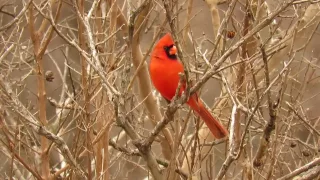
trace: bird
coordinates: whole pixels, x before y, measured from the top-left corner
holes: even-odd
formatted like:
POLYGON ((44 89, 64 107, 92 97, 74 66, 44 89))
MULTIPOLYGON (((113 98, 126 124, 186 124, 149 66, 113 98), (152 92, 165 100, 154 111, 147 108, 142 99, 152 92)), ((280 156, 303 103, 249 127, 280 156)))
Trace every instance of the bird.
MULTIPOLYGON (((167 33, 156 43, 151 53, 151 57, 149 65, 149 71, 151 80, 155 88, 166 100, 171 101, 175 95, 180 79, 179 73, 184 73, 184 67, 182 63, 177 56, 177 49, 173 41, 171 34, 167 33)), ((186 103, 205 123, 213 135, 216 139, 220 139, 228 136, 228 132, 224 126, 220 122, 214 118, 210 112, 207 108, 202 99, 198 97, 197 93, 193 93, 189 98, 186 103)), ((186 83, 182 82, 179 93, 180 96, 186 88, 186 83)))

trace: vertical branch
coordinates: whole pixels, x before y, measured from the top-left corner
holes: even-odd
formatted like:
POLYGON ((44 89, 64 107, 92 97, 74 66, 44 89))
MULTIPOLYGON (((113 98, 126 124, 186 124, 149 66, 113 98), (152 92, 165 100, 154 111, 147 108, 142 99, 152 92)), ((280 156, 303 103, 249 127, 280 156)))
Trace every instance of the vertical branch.
POLYGON ((187 18, 185 20, 185 28, 183 30, 183 37, 182 35, 184 42, 187 42, 188 34, 188 33, 190 29, 190 22, 192 11, 193 0, 188 0, 187 13, 187 18))
MULTIPOLYGON (((29 7, 29 16, 28 14, 29 22, 29 28, 31 35, 31 39, 33 43, 34 49, 34 55, 36 63, 35 72, 36 70, 37 77, 38 97, 39 119, 40 123, 44 126, 47 126, 46 103, 46 99, 45 80, 44 76, 43 59, 43 54, 41 53, 40 44, 43 37, 41 32, 43 31, 44 26, 41 26, 42 29, 39 29, 37 32, 35 29, 35 22, 33 10, 33 6, 37 6, 36 4, 32 4, 34 5, 29 7)), ((50 178, 49 155, 48 148, 49 144, 48 139, 42 136, 40 137, 41 149, 41 173, 43 178, 48 179, 50 178)), ((44 19, 42 24, 46 24, 43 22, 47 20, 45 20, 44 19)))
MULTIPOLYGON (((103 164, 104 158, 103 154, 104 144, 104 136, 107 132, 109 129, 103 134, 101 140, 98 141, 95 146, 95 171, 96 175, 102 179, 103 179, 103 177, 107 179, 109 177, 109 173, 107 168, 105 173, 103 173, 103 164)), ((106 2, 106 0, 103 0, 99 2, 95 13, 95 17, 97 17, 94 22, 96 30, 97 35, 96 38, 96 42, 101 42, 103 39, 103 37, 102 22, 105 17, 102 15, 102 11, 106 11, 106 7, 104 5, 106 2)), ((101 107, 97 112, 97 128, 96 130, 101 132, 101 131, 104 126, 104 120, 103 116, 105 116, 104 106, 104 101, 106 100, 104 91, 101 91, 97 96, 94 101, 96 107, 101 107)), ((105 47, 105 43, 102 44, 97 46, 98 51, 103 52, 105 47)), ((94 86, 95 85, 101 83, 97 80, 93 81, 94 86)), ((109 152, 108 148, 106 151, 109 152)))
POLYGON ((114 62, 114 52, 113 54, 115 47, 116 37, 111 35, 116 31, 117 20, 118 10, 118 8, 116 2, 116 0, 108 0, 110 5, 111 5, 110 10, 110 16, 109 33, 109 37, 113 37, 112 38, 108 40, 107 45, 107 53, 109 54, 107 60, 108 65, 110 66, 109 69, 113 68, 111 67, 114 62))
POLYGON ((217 6, 219 2, 218 0, 206 0, 207 5, 210 7, 211 17, 213 28, 213 32, 214 38, 217 38, 218 32, 220 25, 220 17, 219 12, 217 6))
MULTIPOLYGON (((97 142, 96 147, 95 159, 96 163, 96 175, 100 178, 106 180, 110 179, 109 164, 110 159, 109 156, 109 132, 112 126, 113 121, 114 117, 114 113, 112 105, 107 97, 107 93, 101 90, 95 99, 96 105, 99 109, 97 113, 97 124, 96 128, 101 134, 101 139, 97 142)), ((116 37, 115 37, 117 21, 118 7, 115 1, 105 0, 101 0, 98 5, 96 11, 96 15, 95 24, 97 36, 97 42, 104 42, 101 44, 97 45, 100 52, 104 52, 107 51, 106 63, 105 71, 108 72, 113 69, 114 59, 115 43, 116 37), (106 24, 107 12, 108 8, 111 9, 110 18, 110 23, 107 40, 104 40, 104 37, 106 29, 104 25, 106 24), (109 5, 107 8, 107 3, 109 5)), ((93 81, 98 85, 100 82, 97 80, 93 81)))
MULTIPOLYGON (((80 54, 81 68, 81 80, 82 88, 84 99, 84 105, 83 110, 84 108, 84 113, 82 118, 84 121, 86 131, 85 138, 85 146, 87 150, 87 161, 88 175, 88 179, 92 179, 91 158, 92 160, 91 154, 92 150, 91 141, 91 125, 89 108, 90 100, 88 84, 88 76, 87 67, 88 65, 85 59, 82 54, 80 54)), ((84 33, 85 29, 83 20, 82 20, 84 16, 84 0, 77 0, 77 4, 74 5, 78 7, 78 11, 81 12, 77 18, 78 26, 78 34, 79 44, 81 49, 84 50, 86 49, 86 42, 84 33)))
MULTIPOLYGON (((41 38, 44 39, 40 42, 42 42, 40 46, 39 53, 40 53, 42 57, 49 44, 52 38, 54 30, 53 26, 51 25, 48 29, 45 37, 41 38)), ((55 16, 54 15, 54 20, 56 23, 60 15, 62 4, 62 2, 63 1, 59 0, 55 16)), ((49 13, 52 13, 53 7, 54 3, 53 5, 54 0, 51 0, 49 3, 52 8, 49 13)), ((45 19, 42 21, 46 22, 41 25, 44 25, 43 24, 47 25, 49 21, 50 20, 45 19)), ((44 27, 43 29, 40 27, 39 31, 39 34, 43 34, 44 33, 40 31, 45 31, 44 30, 44 27)))
MULTIPOLYGON (((38 54, 38 50, 40 50, 36 48, 39 44, 39 39, 36 39, 36 41, 35 51, 37 51, 35 54, 35 59, 37 63, 36 71, 37 77, 38 95, 39 115, 39 119, 42 125, 45 126, 47 125, 46 103, 46 94, 44 76, 43 61, 43 57, 38 54)), ((42 174, 45 178, 49 178, 50 177, 49 156, 48 147, 49 143, 47 139, 45 137, 41 137, 41 148, 42 152, 41 157, 41 164, 42 174)))
POLYGON ((120 113, 125 112, 124 105, 124 101, 120 95, 119 98, 114 98, 113 105, 114 103, 114 108, 116 120, 119 126, 123 128, 126 132, 128 136, 132 139, 132 143, 137 147, 141 155, 144 159, 152 175, 155 180, 162 180, 163 176, 160 170, 156 160, 152 152, 151 151, 151 144, 144 144, 146 143, 141 141, 141 138, 135 130, 131 125, 128 120, 127 117, 123 117, 126 116, 120 113))
MULTIPOLYGON (((109 177, 109 172, 107 168, 105 172, 104 174, 103 172, 103 163, 105 158, 109 158, 103 156, 103 152, 106 151, 109 153, 109 149, 105 149, 104 138, 107 133, 108 135, 109 128, 107 128, 105 132, 103 132, 101 140, 98 141, 95 146, 95 172, 96 176, 102 179, 108 179, 109 177)), ((107 1, 103 0, 98 3, 98 4, 97 8, 95 12, 95 17, 97 17, 95 20, 95 28, 96 28, 95 32, 97 33, 96 38, 96 42, 101 42, 103 39, 103 27, 102 23, 105 19, 105 13, 103 16, 102 10, 103 12, 107 11, 105 6, 106 2, 107 1)), ((97 112, 97 126, 96 130, 101 132, 104 126, 104 120, 103 116, 105 116, 104 106, 105 96, 106 93, 103 91, 99 93, 95 99, 95 103, 96 107, 101 107, 97 112)), ((104 42, 102 45, 97 45, 97 48, 99 52, 104 52, 105 44, 104 42)), ((97 80, 93 81, 94 86, 97 84, 101 83, 97 80)))
MULTIPOLYGON (((166 179, 170 179, 175 180, 177 179, 177 175, 174 170, 175 170, 175 167, 178 166, 177 161, 177 157, 176 157, 179 146, 180 145, 179 141, 180 123, 179 125, 178 120, 177 118, 174 122, 175 127, 174 130, 175 134, 174 138, 174 142, 173 147, 172 154, 169 165, 167 169, 166 179)), ((176 6, 177 9, 178 7, 178 1, 175 1, 175 5, 174 3, 173 5, 174 1, 172 1, 172 7, 176 6)), ((176 21, 176 25, 178 21, 178 16, 177 14, 176 21)), ((171 22, 168 17, 167 19, 170 25, 171 23, 171 22)), ((167 7, 166 10, 167 12, 167 7)), ((167 13, 168 15, 168 12, 167 13)), ((173 23, 173 20, 172 21, 173 23)))
MULTIPOLYGON (((243 114, 238 107, 234 106, 235 107, 231 110, 233 111, 237 111, 232 113, 233 121, 230 134, 230 147, 232 152, 230 153, 234 154, 237 154, 240 148, 241 134, 240 129, 241 115, 243 114)), ((244 86, 246 71, 246 63, 244 62, 240 63, 238 67, 239 67, 236 78, 235 86, 237 94, 237 101, 241 102, 245 94, 244 93, 244 86)), ((242 37, 246 36, 251 28, 250 23, 251 19, 250 12, 249 0, 246 0, 245 9, 245 14, 242 31, 242 37)), ((254 43, 254 39, 253 37, 248 40, 243 43, 240 49, 240 60, 244 60, 248 58, 248 49, 253 49, 248 44, 252 39, 254 43)), ((231 80, 232 75, 233 74, 229 74, 231 80)))
MULTIPOLYGON (((242 112, 237 109, 236 109, 234 126, 233 137, 229 137, 233 139, 229 142, 235 142, 232 146, 232 151, 235 151, 232 153, 236 153, 239 150, 240 146, 241 134, 240 129, 240 125, 242 112)), ((246 63, 244 62, 239 65, 236 82, 237 97, 239 101, 241 101, 244 95, 244 85, 246 70, 246 63)), ((243 38, 248 32, 250 27, 249 26, 250 17, 249 0, 246 0, 246 3, 245 8, 246 8, 243 26, 242 33, 243 38)), ((242 60, 247 59, 248 41, 246 41, 242 44, 240 52, 240 59, 242 60)))
MULTIPOLYGON (((143 32, 149 12, 153 4, 151 0, 145 0, 137 10, 131 14, 128 30, 129 38, 129 42, 128 46, 131 48, 132 58, 133 64, 135 68, 138 71, 137 76, 139 81, 139 88, 141 99, 145 99, 145 106, 151 115, 152 119, 154 118, 155 121, 151 121, 155 126, 155 122, 161 122, 162 116, 158 106, 157 106, 155 97, 150 93, 152 90, 151 83, 146 62, 140 62, 144 59, 140 47, 140 32, 143 32), (140 63, 142 63, 141 68, 138 70, 140 63)), ((161 138, 162 153, 166 159, 170 159, 172 150, 173 140, 172 136, 170 132, 166 127, 162 131, 163 135, 164 133, 164 138, 161 138)))
MULTIPOLYGON (((270 141, 270 137, 272 132, 275 128, 276 113, 276 109, 278 105, 278 103, 273 104, 271 100, 271 93, 269 89, 267 92, 267 99, 269 111, 269 115, 270 117, 268 122, 265 127, 264 132, 261 138, 260 137, 260 142, 258 150, 253 163, 255 167, 261 166, 265 157, 266 152, 269 146, 270 141)), ((269 71, 268 67, 267 56, 265 52, 264 47, 261 47, 262 58, 264 63, 264 68, 266 83, 266 87, 269 87, 270 83, 269 71)))

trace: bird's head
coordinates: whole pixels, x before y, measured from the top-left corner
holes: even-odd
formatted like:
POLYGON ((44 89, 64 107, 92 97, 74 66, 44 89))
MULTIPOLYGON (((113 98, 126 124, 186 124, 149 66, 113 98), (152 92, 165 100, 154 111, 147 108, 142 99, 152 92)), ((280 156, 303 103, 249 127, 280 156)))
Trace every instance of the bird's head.
POLYGON ((177 58, 177 54, 176 56, 177 51, 176 46, 175 46, 172 38, 170 34, 171 33, 168 33, 162 37, 158 42, 155 47, 153 53, 154 51, 153 56, 165 56, 170 59, 172 60, 176 60, 177 58))

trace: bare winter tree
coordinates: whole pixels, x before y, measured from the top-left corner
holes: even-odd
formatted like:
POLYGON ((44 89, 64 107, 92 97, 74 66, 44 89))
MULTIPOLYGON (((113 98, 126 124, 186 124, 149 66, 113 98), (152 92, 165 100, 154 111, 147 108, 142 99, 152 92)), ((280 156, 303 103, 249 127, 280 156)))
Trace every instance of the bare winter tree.
POLYGON ((0 158, 2 162, 0 179, 171 179, 320 179, 320 112, 316 109, 320 102, 320 65, 319 61, 320 43, 319 27, 320 19, 320 2, 316 0, 207 0, 203 1, 183 0, 39 0, 1 0, 0 6, 0 158), (170 32, 178 49, 178 58, 185 66, 186 71, 182 76, 189 82, 186 91, 169 102, 165 101, 154 88, 150 80, 148 69, 149 56, 155 44, 163 34, 170 32), (217 141, 198 116, 184 105, 190 94, 198 92, 204 101, 211 107, 211 112, 229 130, 229 137, 217 141))

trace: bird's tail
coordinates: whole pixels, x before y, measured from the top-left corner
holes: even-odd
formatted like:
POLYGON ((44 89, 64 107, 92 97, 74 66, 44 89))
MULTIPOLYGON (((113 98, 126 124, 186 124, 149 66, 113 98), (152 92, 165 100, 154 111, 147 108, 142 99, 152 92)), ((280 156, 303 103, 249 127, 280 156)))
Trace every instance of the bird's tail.
POLYGON ((195 97, 190 97, 188 103, 191 108, 192 109, 198 114, 205 123, 210 130, 212 134, 215 138, 220 139, 225 137, 228 136, 228 132, 220 122, 213 117, 209 111, 205 106, 202 101, 202 100, 195 97))

